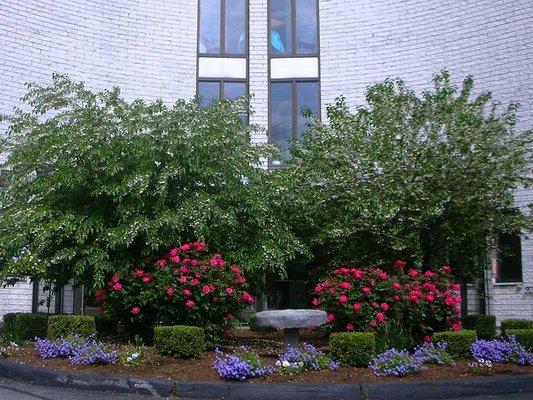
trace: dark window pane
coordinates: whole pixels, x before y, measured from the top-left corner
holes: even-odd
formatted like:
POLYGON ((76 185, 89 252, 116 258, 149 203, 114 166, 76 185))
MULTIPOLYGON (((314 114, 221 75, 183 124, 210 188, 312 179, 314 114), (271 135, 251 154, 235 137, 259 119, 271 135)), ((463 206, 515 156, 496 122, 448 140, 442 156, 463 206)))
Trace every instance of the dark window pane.
POLYGON ((224 85, 224 99, 231 100, 235 99, 246 94, 246 84, 242 82, 225 82, 224 85))
POLYGON ((220 54, 220 28, 221 0, 200 0, 200 33, 199 52, 202 54, 220 54))
POLYGON ((246 44, 245 25, 246 17, 245 0, 226 0, 225 21, 225 52, 231 54, 245 54, 246 44))
MULTIPOLYGON (((279 146, 282 152, 282 159, 287 159, 289 155, 288 150, 290 146, 289 142, 292 137, 292 91, 290 83, 271 83, 270 100, 270 109, 271 115, 270 130, 271 142, 279 146)), ((272 160, 272 166, 283 165, 283 160, 272 160)))
POLYGON ((318 50, 317 7, 317 0, 298 0, 295 2, 296 6, 296 54, 316 54, 318 50))
POLYGON ((521 247, 521 241, 519 235, 509 234, 500 234, 499 237, 500 257, 499 264, 499 271, 498 282, 522 282, 522 270, 521 247))
POLYGON ((204 108, 210 105, 214 101, 219 99, 220 95, 220 82, 198 82, 198 94, 201 98, 201 107, 204 108))
POLYGON ((297 119, 297 126, 298 136, 305 132, 308 119, 302 115, 302 110, 306 109, 310 109, 313 115, 317 115, 319 110, 318 91, 318 82, 300 82, 296 84, 297 110, 298 114, 297 119))
POLYGON ((271 36, 270 41, 271 51, 275 54, 286 54, 291 53, 291 45, 292 41, 291 32, 291 0, 271 0, 270 7, 270 26, 271 36))

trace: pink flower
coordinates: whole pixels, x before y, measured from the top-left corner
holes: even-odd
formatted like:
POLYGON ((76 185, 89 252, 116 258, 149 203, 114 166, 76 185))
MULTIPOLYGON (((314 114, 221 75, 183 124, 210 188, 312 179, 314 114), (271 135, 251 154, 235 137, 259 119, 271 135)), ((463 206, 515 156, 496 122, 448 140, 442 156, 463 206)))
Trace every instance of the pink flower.
POLYGON ((394 301, 399 301, 400 299, 401 298, 397 295, 394 295, 393 298, 394 301))
POLYGON ((374 328, 378 325, 377 324, 376 320, 372 320, 369 322, 369 326, 372 328, 374 328))
POLYGON ((191 280, 191 285, 193 286, 197 286, 201 283, 200 282, 198 279, 194 278, 192 279, 191 280))
POLYGON ((459 321, 454 322, 451 326, 451 327, 453 331, 457 331, 461 330, 462 326, 461 322, 459 321))
POLYGON ((189 289, 183 289, 183 291, 182 292, 185 297, 189 297, 193 294, 192 293, 189 289))
POLYGON ((146 273, 142 278, 142 282, 146 284, 150 282, 152 279, 152 275, 150 273, 146 273))
POLYGON ((455 310, 454 308, 454 313, 455 315, 459 315, 461 314, 461 310, 460 308, 456 308, 455 310))
POLYGON ((166 293, 168 297, 172 297, 174 293, 174 289, 172 287, 168 286, 166 288, 166 293))
POLYGON ((327 317, 327 323, 330 324, 334 322, 335 318, 334 314, 328 314, 327 317))
POLYGON ((444 273, 450 274, 451 272, 451 267, 448 265, 446 264, 442 266, 441 269, 444 273))
POLYGON ((199 261, 196 259, 192 259, 191 262, 190 261, 192 267, 197 267, 199 265, 199 261))
POLYGON ((236 283, 234 284, 240 285, 245 284, 247 280, 246 279, 244 276, 240 276, 236 278, 234 282, 236 283))
POLYGON ((206 248, 206 244, 200 241, 198 241, 193 244, 195 250, 199 252, 201 252, 205 250, 206 248))
POLYGON ((186 266, 182 265, 179 270, 181 270, 179 271, 183 274, 187 274, 189 271, 189 270, 186 266))
POLYGON ((241 270, 240 272, 240 267, 237 265, 231 265, 231 267, 230 268, 232 273, 236 274, 240 274, 241 270))
POLYGON ((135 315, 139 313, 141 312, 139 311, 141 311, 139 307, 133 307, 131 310, 131 314, 135 315))
POLYGON ((375 279, 370 279, 370 284, 373 288, 376 284, 376 283, 375 279))
POLYGON ((177 280, 182 284, 185 284, 187 281, 187 277, 185 276, 179 276, 181 277, 177 280))
POLYGON ((320 304, 320 302, 318 298, 313 298, 312 301, 313 306, 318 307, 320 304))
POLYGON ((113 285, 113 289, 117 292, 120 292, 122 289, 123 285, 119 282, 118 282, 113 285))
POLYGON ((184 258, 182 261, 183 264, 187 264, 191 263, 191 259, 189 258, 184 258))
POLYGON ((380 306, 379 305, 377 302, 373 301, 370 303, 372 307, 376 308, 380 306))
POLYGON ((333 296, 336 295, 336 289, 333 287, 332 287, 328 289, 329 294, 333 296))
POLYGON ((211 287, 210 289, 209 285, 204 285, 202 288, 202 293, 205 294, 209 294, 211 291, 211 287))
POLYGON ((393 282, 392 284, 392 288, 396 290, 401 290, 402 286, 399 282, 393 282))
POLYGON ((254 298, 250 294, 245 291, 242 295, 242 299, 246 302, 250 304, 253 304, 254 302, 254 298))
POLYGON ((341 295, 339 298, 339 302, 342 304, 344 304, 348 302, 349 300, 348 296, 344 295, 341 295))
POLYGON ((353 275, 355 279, 361 279, 363 276, 363 271, 359 269, 356 269, 352 270, 353 275))
POLYGON ((169 260, 174 264, 178 264, 180 261, 180 257, 178 256, 174 256, 176 257, 173 257, 169 260))
POLYGON ((178 256, 178 249, 176 248, 172 248, 169 252, 170 257, 174 257, 178 256))
POLYGON ((383 313, 379 312, 377 313, 376 314, 376 319, 380 322, 384 322, 385 320, 385 315, 383 313))
POLYGON ((418 271, 414 269, 409 269, 408 271, 408 275, 412 278, 414 278, 418 275, 418 271))
POLYGON ((426 294, 426 300, 429 302, 433 302, 435 299, 433 295, 432 294, 428 294, 427 296, 426 294))
POLYGON ((166 266, 167 262, 165 259, 161 259, 159 260, 154 264, 158 267, 161 268, 166 266))
POLYGON ((318 293, 322 292, 323 288, 322 285, 318 284, 317 286, 316 284, 314 291, 316 292, 314 293, 318 293))
POLYGON ((427 335, 423 337, 423 342, 426 343, 431 343, 432 341, 432 337, 428 335, 427 335))
POLYGON ((354 303, 353 305, 353 309, 358 312, 359 311, 361 311, 362 307, 363 306, 359 303, 354 303))
POLYGON ((141 269, 136 269, 135 272, 135 276, 138 277, 142 277, 144 275, 144 271, 141 269))
POLYGON ((346 326, 346 330, 349 331, 353 331, 354 329, 354 325, 352 323, 348 323, 346 326))
POLYGON ((460 284, 456 283, 452 283, 450 286, 451 290, 455 291, 459 291, 461 289, 460 284))
POLYGON ((101 299, 105 296, 106 291, 105 289, 95 290, 95 296, 96 300, 100 300, 101 299))
POLYGON ((401 260, 397 260, 394 265, 395 267, 396 268, 402 270, 405 268, 406 264, 405 262, 401 260))
POLYGON ((185 303, 186 307, 188 308, 192 308, 196 305, 195 304, 193 300, 187 300, 185 303))
POLYGON ((349 290, 353 287, 352 286, 349 282, 343 281, 344 282, 340 282, 338 286, 343 289, 345 290, 349 290))
POLYGON ((180 250, 183 252, 187 252, 191 249, 191 245, 189 244, 184 244, 180 246, 180 250))
POLYGON ((120 280, 119 276, 117 275, 113 275, 111 278, 111 282, 115 284, 119 282, 120 280))
POLYGON ((225 289, 225 293, 230 296, 232 296, 234 293, 234 289, 230 287, 228 287, 225 289))
POLYGON ((435 274, 429 270, 424 273, 424 276, 429 279, 433 279, 434 278, 436 274, 435 274))
POLYGON ((363 287, 362 290, 363 294, 366 296, 367 296, 371 293, 371 289, 367 287, 363 287))
POLYGON ((455 307, 458 303, 457 298, 449 295, 447 295, 445 299, 445 304, 450 307, 455 307))
POLYGON ((389 306, 386 302, 382 302, 384 303, 381 303, 380 307, 384 312, 388 311, 390 307, 389 306))

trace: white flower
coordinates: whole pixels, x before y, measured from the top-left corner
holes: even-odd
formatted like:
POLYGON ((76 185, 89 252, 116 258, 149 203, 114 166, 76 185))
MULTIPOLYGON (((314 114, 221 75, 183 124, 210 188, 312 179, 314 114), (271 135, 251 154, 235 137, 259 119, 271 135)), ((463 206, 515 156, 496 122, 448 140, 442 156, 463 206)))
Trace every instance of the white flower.
POLYGON ((277 366, 281 366, 281 361, 279 360, 277 360, 275 364, 277 366))
POLYGON ((290 367, 291 365, 291 363, 289 361, 285 360, 282 362, 282 366, 286 368, 290 367))

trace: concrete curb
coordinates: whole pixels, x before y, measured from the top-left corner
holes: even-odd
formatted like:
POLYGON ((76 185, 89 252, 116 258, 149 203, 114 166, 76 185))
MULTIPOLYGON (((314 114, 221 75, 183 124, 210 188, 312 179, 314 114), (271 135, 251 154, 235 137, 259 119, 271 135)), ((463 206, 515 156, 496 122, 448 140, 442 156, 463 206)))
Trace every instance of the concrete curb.
POLYGON ((459 398, 473 396, 500 395, 515 393, 533 393, 533 374, 523 375, 471 378, 462 380, 442 381, 428 381, 374 384, 290 384, 205 382, 175 382, 168 380, 145 379, 123 376, 109 376, 80 372, 55 371, 46 368, 17 363, 4 359, 0 359, 0 377, 23 381, 40 385, 129 394, 139 394, 157 397, 177 396, 181 398, 195 399, 276 400, 280 399, 293 400, 307 399, 320 400, 332 399, 339 400, 361 400, 361 392, 366 394, 370 400, 403 400, 459 398))

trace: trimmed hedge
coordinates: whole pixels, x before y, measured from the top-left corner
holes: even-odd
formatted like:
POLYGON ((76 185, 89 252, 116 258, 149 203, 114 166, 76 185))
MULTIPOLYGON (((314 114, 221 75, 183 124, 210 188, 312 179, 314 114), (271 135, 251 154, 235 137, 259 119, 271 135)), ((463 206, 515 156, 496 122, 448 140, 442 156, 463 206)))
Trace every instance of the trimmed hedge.
POLYGON ((331 357, 339 361, 344 365, 363 367, 367 367, 375 353, 376 347, 376 342, 374 333, 368 332, 342 332, 338 333, 332 333, 329 340, 330 352, 331 357))
POLYGON ((463 358, 467 358, 471 357, 471 347, 472 343, 476 340, 476 332, 472 330, 463 330, 459 331, 453 331, 437 332, 433 334, 433 341, 437 343, 438 342, 446 342, 448 346, 447 347, 447 351, 452 357, 463 358))
POLYGON ((65 337, 73 334, 77 334, 83 337, 87 337, 96 333, 96 328, 94 316, 69 315, 65 314, 55 315, 49 317, 48 324, 48 338, 53 340, 61 337, 65 337))
POLYGON ((488 340, 492 340, 496 335, 496 317, 491 315, 469 315, 463 318, 463 328, 466 330, 475 330, 478 338, 488 340))
POLYGON ((514 335, 519 343, 523 345, 524 347, 530 351, 533 351, 533 329, 507 329, 505 333, 507 335, 514 335))
POLYGON ((508 319, 502 321, 501 324, 502 331, 505 333, 507 329, 533 329, 533 322, 532 320, 520 319, 508 319))
POLYGON ((205 334, 202 328, 191 326, 178 325, 174 326, 158 326, 154 327, 154 343, 155 349, 158 354, 172 356, 182 358, 197 358, 201 357, 205 349, 205 334))
POLYGON ((49 315, 42 313, 11 313, 4 315, 4 334, 12 340, 18 341, 25 340, 32 340, 36 337, 42 338, 46 337, 47 331, 47 327, 49 315))

